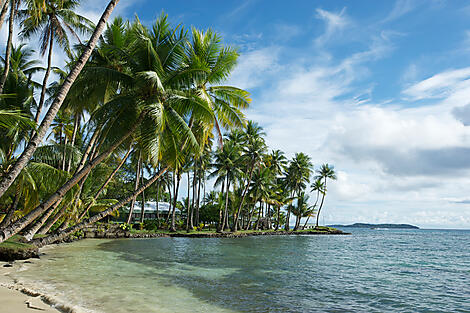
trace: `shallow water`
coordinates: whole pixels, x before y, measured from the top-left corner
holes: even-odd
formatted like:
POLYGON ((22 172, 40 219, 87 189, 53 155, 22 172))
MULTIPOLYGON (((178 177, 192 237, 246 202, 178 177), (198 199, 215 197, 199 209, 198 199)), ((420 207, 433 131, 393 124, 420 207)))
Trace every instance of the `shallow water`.
POLYGON ((470 312, 470 231, 442 230, 368 230, 354 229, 352 236, 278 236, 235 238, 176 238, 130 239, 104 241, 86 240, 48 250, 47 255, 25 270, 14 274, 19 281, 38 286, 46 293, 54 294, 72 303, 91 310, 108 312, 346 312, 470 312))

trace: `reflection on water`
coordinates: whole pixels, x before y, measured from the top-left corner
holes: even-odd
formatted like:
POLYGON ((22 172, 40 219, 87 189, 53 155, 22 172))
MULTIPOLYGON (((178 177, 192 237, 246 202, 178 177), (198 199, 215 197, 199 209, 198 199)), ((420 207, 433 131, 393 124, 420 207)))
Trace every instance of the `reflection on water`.
POLYGON ((340 312, 344 311, 365 312, 432 312, 470 311, 470 250, 470 231, 391 230, 385 231, 358 230, 351 236, 279 236, 236 238, 165 238, 103 241, 87 240, 65 245, 48 251, 47 256, 25 271, 16 274, 19 280, 40 283, 49 292, 58 293, 67 300, 84 307, 105 312, 340 312))

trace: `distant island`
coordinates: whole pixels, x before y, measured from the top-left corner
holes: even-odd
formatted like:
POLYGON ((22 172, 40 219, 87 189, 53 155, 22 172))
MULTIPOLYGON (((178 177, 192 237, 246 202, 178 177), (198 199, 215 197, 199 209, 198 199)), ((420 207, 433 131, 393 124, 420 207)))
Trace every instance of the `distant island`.
POLYGON ((419 227, 413 225, 407 224, 379 224, 359 223, 353 223, 355 224, 347 225, 328 225, 329 227, 342 228, 340 227, 347 228, 368 228, 372 229, 379 228, 383 228, 404 229, 419 229, 419 227))

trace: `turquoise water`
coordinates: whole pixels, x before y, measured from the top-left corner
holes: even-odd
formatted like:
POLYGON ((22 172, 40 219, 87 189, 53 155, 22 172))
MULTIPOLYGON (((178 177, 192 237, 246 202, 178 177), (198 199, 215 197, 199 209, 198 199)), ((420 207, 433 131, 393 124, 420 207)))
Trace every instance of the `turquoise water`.
POLYGON ((105 312, 470 312, 470 231, 440 230, 368 230, 352 229, 352 236, 276 236, 229 239, 225 238, 166 238, 104 241, 88 240, 74 243, 47 251, 47 256, 26 270, 16 274, 18 279, 39 284, 49 292, 59 293, 62 298, 88 309, 105 312))

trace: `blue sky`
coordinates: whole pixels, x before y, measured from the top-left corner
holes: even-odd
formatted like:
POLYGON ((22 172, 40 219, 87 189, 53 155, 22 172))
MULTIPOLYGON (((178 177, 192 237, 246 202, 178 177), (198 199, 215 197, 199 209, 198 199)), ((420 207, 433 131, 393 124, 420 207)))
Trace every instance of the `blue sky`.
MULTIPOLYGON (((114 14, 129 18, 137 14, 144 23, 149 24, 164 10, 174 24, 214 29, 222 35, 226 44, 238 47, 241 54, 238 65, 228 83, 251 91, 253 102, 246 115, 265 127, 269 146, 285 151, 288 156, 300 151, 310 154, 316 166, 324 162, 333 163, 338 171, 338 180, 330 185, 324 215, 324 223, 375 222, 411 223, 430 228, 470 228, 470 3, 466 1, 426 1, 408 0, 386 1, 287 1, 248 0, 242 1, 136 0, 121 0, 114 14)), ((85 0, 79 12, 97 21, 107 1, 85 0)), ((63 59, 59 51, 54 58, 59 66, 63 59)), ((0 35, 4 42, 5 26, 0 35)))

